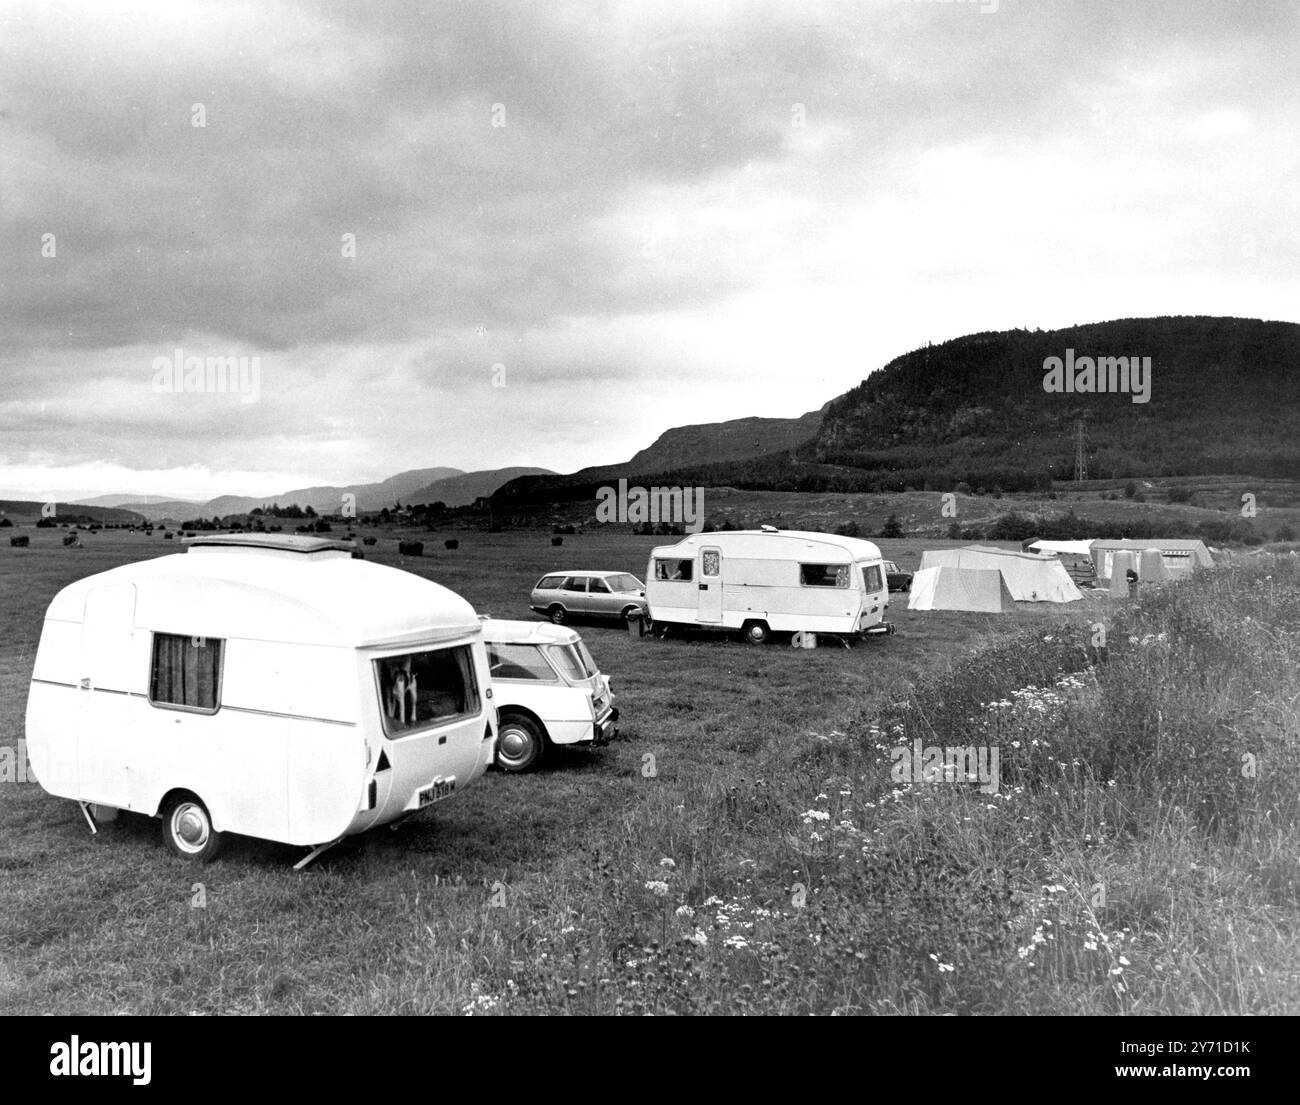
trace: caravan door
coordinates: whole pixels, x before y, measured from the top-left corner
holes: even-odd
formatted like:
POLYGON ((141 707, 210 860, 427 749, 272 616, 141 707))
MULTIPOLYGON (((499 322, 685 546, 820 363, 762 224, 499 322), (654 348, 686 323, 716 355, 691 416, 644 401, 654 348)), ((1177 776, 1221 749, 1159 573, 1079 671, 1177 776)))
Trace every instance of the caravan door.
POLYGON ((132 716, 140 704, 140 697, 131 695, 133 673, 130 668, 136 653, 133 646, 136 587, 132 584, 120 584, 93 589, 86 595, 82 628, 77 729, 78 790, 80 799, 120 808, 129 808, 131 798, 129 773, 135 730, 140 718, 132 716))
POLYGON ((716 624, 722 621, 723 600, 721 570, 722 551, 715 547, 705 547, 700 552, 697 599, 697 617, 699 622, 705 624, 716 624))

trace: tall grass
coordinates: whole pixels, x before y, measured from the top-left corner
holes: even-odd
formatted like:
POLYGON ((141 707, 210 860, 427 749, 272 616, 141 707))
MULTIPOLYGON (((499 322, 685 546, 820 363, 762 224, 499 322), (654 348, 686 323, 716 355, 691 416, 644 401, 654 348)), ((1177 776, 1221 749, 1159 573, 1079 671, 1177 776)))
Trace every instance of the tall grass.
POLYGON ((563 879, 523 911, 544 918, 485 958, 475 1011, 1062 1013, 1294 1013, 1300 1010, 1300 946, 1294 931, 1300 875, 1300 834, 1296 827, 1300 685, 1300 565, 1283 556, 1153 589, 1104 624, 1025 629, 968 654, 949 672, 900 690, 892 703, 839 721, 839 727, 769 741, 749 767, 682 779, 627 812, 622 837, 576 857, 563 879), (919 739, 924 746, 998 747, 1001 771, 997 791, 957 779, 899 782, 892 750, 919 739))

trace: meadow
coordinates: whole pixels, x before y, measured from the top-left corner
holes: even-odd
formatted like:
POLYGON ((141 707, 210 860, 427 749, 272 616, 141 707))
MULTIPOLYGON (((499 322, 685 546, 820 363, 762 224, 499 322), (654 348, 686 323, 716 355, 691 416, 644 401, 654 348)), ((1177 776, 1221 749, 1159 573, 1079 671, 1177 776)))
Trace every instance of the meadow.
MULTIPOLYGON (((163 850, 157 821, 125 813, 92 838, 76 806, 29 783, 0 784, 0 1013, 1157 1013, 1294 1013, 1300 1010, 1296 808, 1300 571, 1293 557, 1257 557, 1123 604, 1094 593, 1067 607, 1020 606, 1011 616, 907 612, 905 595, 892 597, 896 636, 813 651, 719 639, 636 639, 617 625, 577 625, 619 697, 621 738, 602 750, 562 750, 534 775, 490 774, 459 796, 400 825, 346 841, 301 874, 290 870, 299 850, 235 837, 215 864, 194 868, 163 850), (995 793, 957 779, 899 782, 897 746, 997 747, 1001 781, 995 793)), ((491 616, 528 618, 527 591, 542 573, 571 566, 643 572, 648 549, 663 539, 586 532, 554 548, 547 533, 438 532, 422 558, 399 558, 394 530, 365 554, 446 584, 491 616)), ((175 542, 112 530, 83 536, 84 548, 63 548, 57 531, 34 531, 31 549, 0 549, 0 747, 17 745, 43 609, 64 583, 120 563, 172 551, 175 542)), ((941 540, 879 542, 905 568, 941 540)))

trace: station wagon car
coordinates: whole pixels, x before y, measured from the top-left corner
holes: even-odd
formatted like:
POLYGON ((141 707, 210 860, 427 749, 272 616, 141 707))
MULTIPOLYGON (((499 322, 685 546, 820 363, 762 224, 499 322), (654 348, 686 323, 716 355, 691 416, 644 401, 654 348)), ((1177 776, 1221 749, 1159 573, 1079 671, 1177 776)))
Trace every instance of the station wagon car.
POLYGON ((899 569, 895 562, 886 560, 882 563, 886 574, 888 591, 896 591, 909 592, 913 577, 913 573, 905 572, 899 569))
POLYGON ((626 621, 633 613, 645 617, 647 612, 644 583, 630 573, 605 571, 572 571, 551 573, 539 580, 531 594, 530 605, 532 610, 549 618, 553 623, 561 624, 570 617, 611 617, 626 621))
POLYGON ((616 736, 618 715, 609 679, 599 671, 580 636, 569 628, 524 621, 485 619, 481 622, 499 723, 496 765, 508 772, 524 772, 538 766, 551 745, 604 745, 616 736))

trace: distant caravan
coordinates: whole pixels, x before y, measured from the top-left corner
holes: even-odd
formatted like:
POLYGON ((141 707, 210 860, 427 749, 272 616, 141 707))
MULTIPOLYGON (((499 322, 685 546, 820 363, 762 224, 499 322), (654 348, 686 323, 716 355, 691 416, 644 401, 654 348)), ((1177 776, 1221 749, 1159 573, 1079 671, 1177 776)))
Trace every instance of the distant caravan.
POLYGON ((845 636, 892 635, 895 626, 883 619, 890 602, 880 549, 869 541, 823 533, 781 530, 768 526, 754 531, 709 532, 691 535, 674 545, 653 548, 646 573, 646 597, 652 622, 657 631, 678 625, 740 632, 745 641, 757 644, 767 641, 772 633, 818 633, 845 636))

